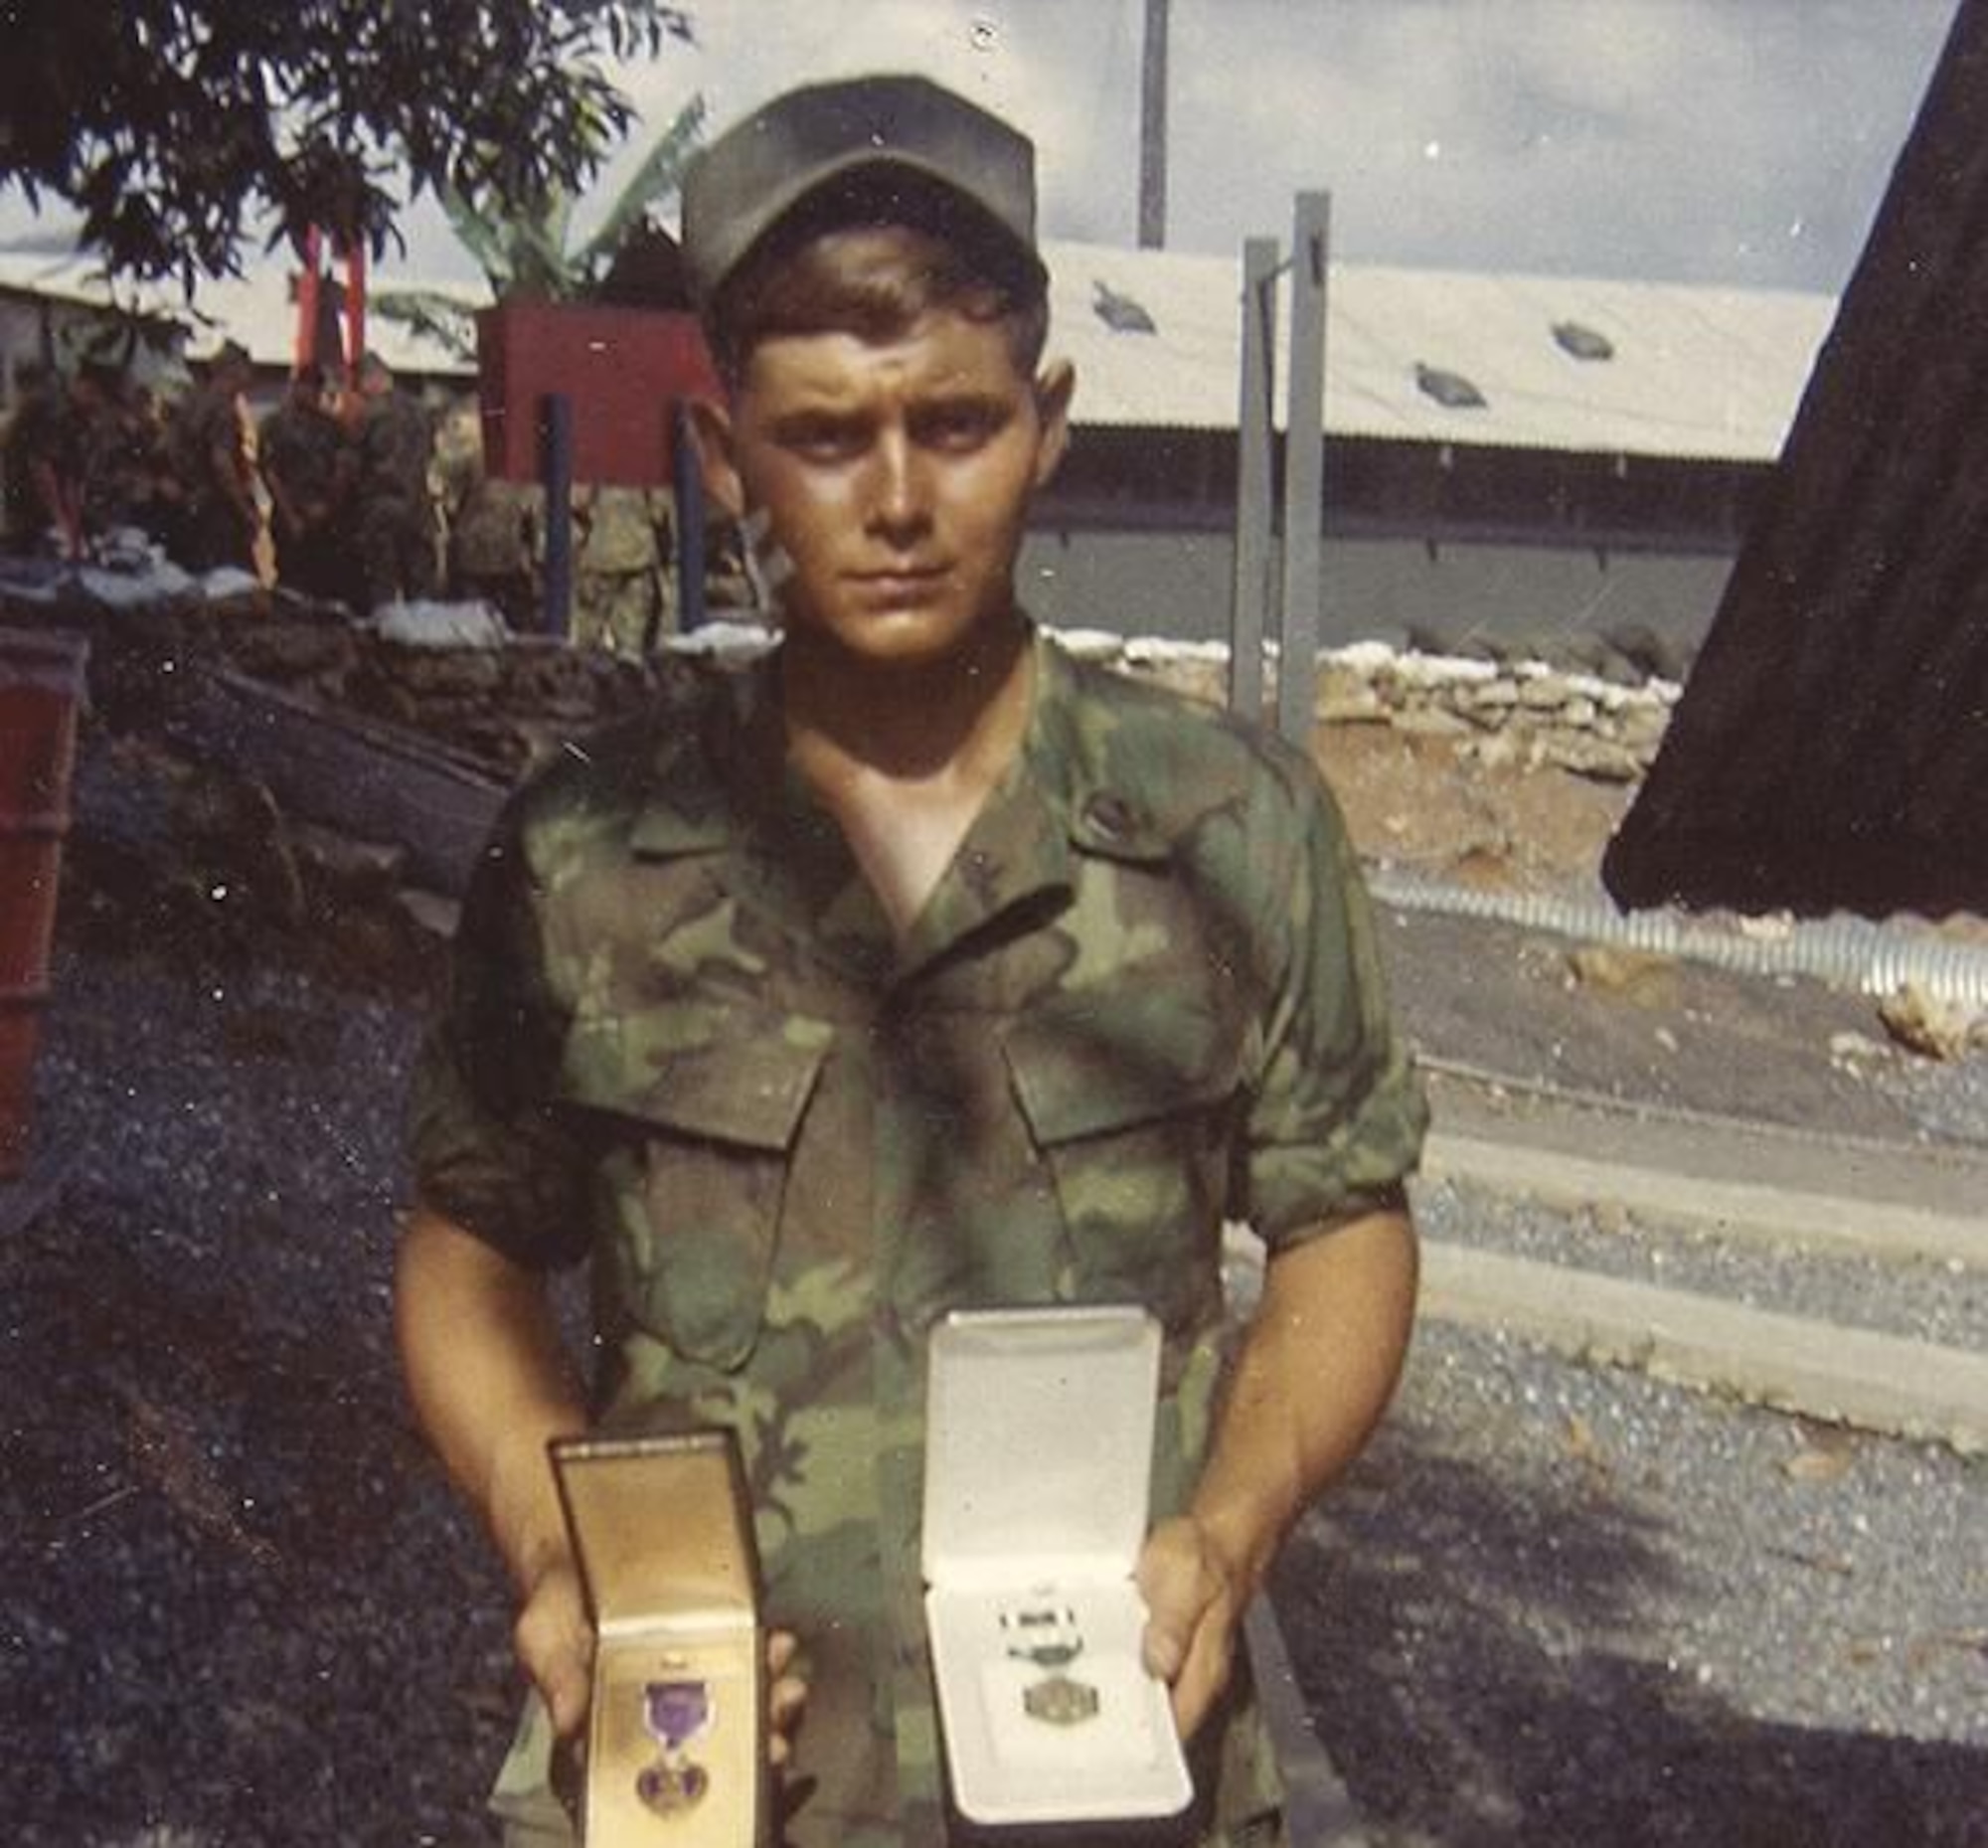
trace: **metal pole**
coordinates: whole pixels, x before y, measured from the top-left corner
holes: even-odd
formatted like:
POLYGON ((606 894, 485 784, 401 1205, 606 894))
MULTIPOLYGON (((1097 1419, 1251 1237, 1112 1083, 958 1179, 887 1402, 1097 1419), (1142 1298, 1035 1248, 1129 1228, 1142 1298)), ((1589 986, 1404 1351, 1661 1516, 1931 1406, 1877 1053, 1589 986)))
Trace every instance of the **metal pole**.
POLYGON ((1167 203, 1167 73, 1170 0, 1145 0, 1141 84, 1140 157, 1138 246, 1147 250, 1164 247, 1167 203))
POLYGON ((671 460, 675 507, 675 557, 678 590, 679 632, 689 634, 706 620, 706 524, 702 477, 693 438, 688 404, 679 398, 671 404, 671 460))
POLYGON ((549 394, 541 400, 541 460, 545 499, 545 553, 542 619, 547 633, 563 639, 570 633, 573 580, 572 499, 573 471, 573 420, 571 400, 564 394, 549 394))
POLYGON ((1323 192, 1299 193, 1295 203, 1291 267, 1291 326, 1283 513, 1283 578, 1280 663, 1277 687, 1277 728, 1288 741, 1307 749, 1314 723, 1321 609, 1327 252, 1329 247, 1330 194, 1323 192))
POLYGON ((1272 412, 1279 248, 1275 239, 1254 237, 1244 242, 1242 259, 1241 374, 1238 436, 1238 470, 1230 639, 1229 702, 1231 710, 1258 724, 1264 716, 1264 631, 1272 600, 1272 412))

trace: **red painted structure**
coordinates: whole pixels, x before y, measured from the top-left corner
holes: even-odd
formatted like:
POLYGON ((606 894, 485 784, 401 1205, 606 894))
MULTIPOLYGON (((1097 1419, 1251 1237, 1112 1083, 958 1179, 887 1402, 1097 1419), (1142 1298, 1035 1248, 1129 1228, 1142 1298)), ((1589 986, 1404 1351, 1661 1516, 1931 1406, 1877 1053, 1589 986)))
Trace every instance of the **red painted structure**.
POLYGON ((83 696, 86 641, 69 632, 0 629, 0 1181, 19 1173, 27 1165, 35 1057, 49 980, 63 839, 68 829, 78 708, 83 696))
POLYGON ((714 400, 722 395, 719 380, 695 315, 685 313, 574 303, 505 301, 477 316, 479 375, 485 458, 492 475, 510 480, 537 480, 541 473, 540 422, 542 401, 549 395, 564 394, 572 405, 574 481, 598 484, 669 486, 671 481, 671 408, 674 400, 714 400))
POLYGON ((317 227, 310 227, 303 237, 302 267, 293 280, 297 308, 294 370, 300 372, 307 364, 320 363, 338 382, 350 387, 356 380, 358 365, 365 349, 366 324, 367 260, 363 243, 334 247, 344 259, 344 282, 337 292, 336 333, 341 350, 335 353, 324 350, 334 330, 328 330, 320 313, 320 296, 328 281, 321 272, 325 239, 317 227))

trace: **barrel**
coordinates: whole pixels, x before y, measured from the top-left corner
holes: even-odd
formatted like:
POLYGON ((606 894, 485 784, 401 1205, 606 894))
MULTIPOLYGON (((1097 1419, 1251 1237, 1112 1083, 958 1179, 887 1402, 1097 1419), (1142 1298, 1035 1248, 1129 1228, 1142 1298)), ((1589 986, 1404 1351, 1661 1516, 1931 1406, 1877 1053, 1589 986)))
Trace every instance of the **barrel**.
POLYGON ((71 782, 87 648, 84 637, 67 632, 0 628, 0 1181, 17 1174, 28 1164, 34 1062, 48 993, 63 840, 69 827, 71 782))

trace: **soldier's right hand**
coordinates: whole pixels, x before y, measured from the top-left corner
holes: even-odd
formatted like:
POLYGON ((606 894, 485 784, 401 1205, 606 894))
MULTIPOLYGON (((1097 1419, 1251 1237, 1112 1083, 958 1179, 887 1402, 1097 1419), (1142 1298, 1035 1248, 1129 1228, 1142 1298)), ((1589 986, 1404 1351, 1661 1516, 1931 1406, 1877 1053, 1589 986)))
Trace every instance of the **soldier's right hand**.
POLYGON ((563 1739, 577 1735, 584 1722, 589 1704, 594 1639, 578 1571, 570 1556, 554 1556, 540 1569, 526 1593, 513 1631, 514 1650, 520 1663, 547 1705, 556 1733, 563 1739))

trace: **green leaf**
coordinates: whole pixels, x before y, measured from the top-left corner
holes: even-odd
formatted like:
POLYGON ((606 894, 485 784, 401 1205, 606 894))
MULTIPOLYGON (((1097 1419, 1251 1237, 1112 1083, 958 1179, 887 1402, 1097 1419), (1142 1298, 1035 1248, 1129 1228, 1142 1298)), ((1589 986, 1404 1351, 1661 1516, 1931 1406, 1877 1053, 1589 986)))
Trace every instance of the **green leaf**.
POLYGON ((462 301, 432 290, 399 288, 375 292, 369 299, 369 311, 381 318, 407 327, 437 343, 457 359, 473 363, 476 356, 474 310, 462 301))
POLYGON ((603 222, 578 254, 576 268, 589 280, 596 280, 631 230, 645 217, 651 206, 677 192, 685 168, 701 137, 708 107, 701 92, 693 96, 651 146, 631 178, 618 193, 603 222))

